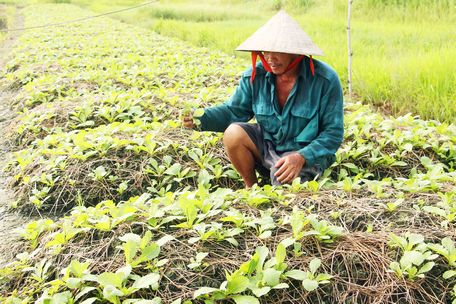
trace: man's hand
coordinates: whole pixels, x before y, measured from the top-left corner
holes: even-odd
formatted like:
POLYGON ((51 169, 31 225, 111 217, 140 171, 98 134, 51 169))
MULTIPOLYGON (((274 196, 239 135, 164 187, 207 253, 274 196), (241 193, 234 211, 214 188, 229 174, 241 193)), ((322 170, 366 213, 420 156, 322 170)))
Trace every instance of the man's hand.
POLYGON ((194 129, 196 126, 194 122, 193 116, 190 114, 188 114, 183 116, 182 121, 183 126, 190 129, 194 129))
POLYGON ((275 168, 278 168, 277 172, 274 175, 280 183, 284 184, 285 183, 289 183, 299 176, 302 169, 306 162, 303 156, 297 152, 293 152, 279 159, 275 165, 275 168))
POLYGON ((182 122, 183 126, 187 128, 194 129, 198 126, 200 126, 201 123, 199 119, 204 115, 204 109, 194 109, 188 108, 183 111, 182 122))

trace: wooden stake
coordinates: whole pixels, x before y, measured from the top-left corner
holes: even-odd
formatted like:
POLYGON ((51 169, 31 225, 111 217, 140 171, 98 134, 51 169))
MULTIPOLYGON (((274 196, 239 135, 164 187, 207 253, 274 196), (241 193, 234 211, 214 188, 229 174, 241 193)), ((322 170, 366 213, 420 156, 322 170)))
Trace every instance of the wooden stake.
POLYGON ((353 0, 348 0, 348 12, 347 29, 348 49, 348 88, 349 98, 351 101, 353 92, 352 91, 352 59, 353 55, 351 43, 351 9, 353 0))

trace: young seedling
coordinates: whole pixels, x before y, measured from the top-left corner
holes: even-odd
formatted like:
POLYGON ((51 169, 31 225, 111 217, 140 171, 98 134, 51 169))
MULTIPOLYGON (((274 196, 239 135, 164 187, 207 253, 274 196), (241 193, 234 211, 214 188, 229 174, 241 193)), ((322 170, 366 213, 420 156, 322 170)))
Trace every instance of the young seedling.
POLYGON ((227 280, 222 283, 219 288, 203 287, 194 292, 194 298, 198 298, 203 296, 207 298, 210 303, 215 303, 214 300, 220 300, 230 298, 239 304, 246 303, 259 303, 258 299, 266 294, 273 289, 289 288, 288 284, 280 282, 287 265, 284 261, 286 257, 286 249, 283 244, 279 244, 276 250, 276 255, 266 261, 269 254, 268 248, 264 246, 258 247, 255 253, 249 261, 243 263, 239 269, 230 274, 226 273, 227 280), (248 289, 256 296, 241 295, 241 293, 248 289))
POLYGON ((193 124, 198 128, 201 124, 200 120, 198 118, 204 115, 204 109, 199 108, 197 109, 196 109, 192 106, 188 104, 187 104, 183 110, 181 115, 182 117, 191 116, 193 120, 193 124))
POLYGON ((456 276, 456 250, 454 242, 449 238, 447 237, 441 240, 441 244, 428 244, 429 249, 440 255, 445 258, 445 259, 448 263, 449 266, 453 268, 454 269, 447 270, 442 276, 446 279, 452 278, 450 277, 456 276))
POLYGON ((419 234, 408 233, 403 237, 390 233, 390 240, 388 243, 390 247, 394 248, 399 247, 402 251, 402 255, 399 262, 394 261, 390 263, 390 269, 400 278, 406 278, 413 282, 417 278, 424 278, 424 274, 432 269, 436 263, 431 262, 439 256, 428 250, 428 247, 424 241, 424 237, 419 234))
POLYGON ((330 282, 329 280, 334 276, 326 273, 317 273, 317 271, 321 265, 321 260, 315 257, 309 264, 309 271, 296 270, 292 270, 283 274, 286 276, 296 280, 302 281, 302 287, 309 292, 316 290, 320 285, 326 284, 330 282))
POLYGON ((202 261, 209 253, 207 252, 198 252, 195 258, 191 258, 191 263, 190 263, 186 266, 191 269, 197 269, 202 265, 204 265, 202 261))

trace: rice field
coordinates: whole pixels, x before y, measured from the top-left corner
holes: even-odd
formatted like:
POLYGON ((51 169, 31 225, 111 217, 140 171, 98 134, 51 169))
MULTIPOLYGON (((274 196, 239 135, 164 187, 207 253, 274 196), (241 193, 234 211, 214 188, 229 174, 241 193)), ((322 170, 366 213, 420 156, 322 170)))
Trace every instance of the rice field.
MULTIPOLYGON (((377 106, 386 113, 397 115, 410 112, 423 118, 451 122, 456 116, 456 95, 454 83, 456 83, 456 55, 455 42, 456 6, 454 0, 434 1, 354 1, 352 18, 353 70, 353 83, 356 99, 377 106)), ((169 1, 156 3, 136 11, 122 13, 116 17, 124 21, 151 29, 161 34, 178 38, 190 42, 194 45, 206 47, 246 59, 248 55, 235 53, 235 47, 271 17, 278 8, 285 8, 301 25, 326 54, 322 59, 332 65, 339 73, 343 82, 347 84, 347 46, 346 29, 347 1, 341 0, 306 1, 258 1, 254 2, 205 0, 196 5, 190 1, 169 1)), ((133 1, 117 1, 108 5, 102 1, 90 2, 82 0, 72 1, 100 12, 137 3, 133 1)))

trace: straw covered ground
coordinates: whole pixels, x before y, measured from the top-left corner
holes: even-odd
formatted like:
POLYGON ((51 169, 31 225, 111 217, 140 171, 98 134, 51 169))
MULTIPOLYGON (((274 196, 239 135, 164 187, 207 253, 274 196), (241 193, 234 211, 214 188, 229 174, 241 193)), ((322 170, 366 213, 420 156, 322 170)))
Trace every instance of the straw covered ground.
MULTIPOLYGON (((24 32, 10 60, 0 75, 0 89, 11 95, 9 106, 17 115, 10 120, 5 136, 12 148, 6 168, 16 200, 11 207, 28 216, 40 216, 22 227, 19 239, 7 248, 16 257, 0 268, 1 300, 7 303, 258 303, 451 303, 455 298, 456 257, 454 223, 456 216, 455 161, 456 126, 410 116, 386 117, 359 103, 346 103, 345 108, 345 141, 338 153, 336 163, 318 180, 281 187, 258 186, 246 191, 223 151, 219 134, 194 132, 182 128, 179 116, 185 111, 222 102, 230 96, 245 65, 244 61, 168 38, 109 19, 94 19, 84 23, 24 32)), ((87 16, 87 12, 72 5, 32 5, 23 10, 26 26, 87 16)))

